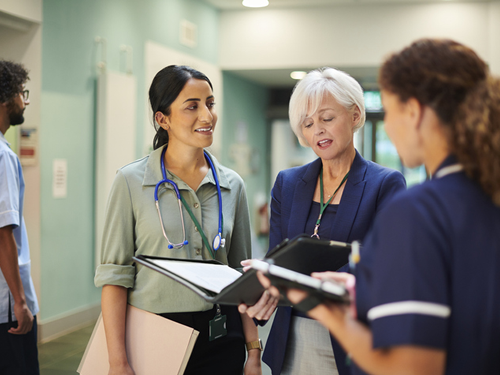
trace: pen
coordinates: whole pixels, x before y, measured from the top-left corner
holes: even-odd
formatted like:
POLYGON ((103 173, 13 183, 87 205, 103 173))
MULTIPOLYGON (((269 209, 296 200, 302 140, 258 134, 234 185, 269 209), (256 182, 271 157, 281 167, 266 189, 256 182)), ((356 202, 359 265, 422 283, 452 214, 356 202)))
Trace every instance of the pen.
POLYGON ((353 241, 351 245, 351 253, 349 257, 349 265, 351 272, 354 272, 356 264, 360 261, 360 243, 357 241, 353 241))

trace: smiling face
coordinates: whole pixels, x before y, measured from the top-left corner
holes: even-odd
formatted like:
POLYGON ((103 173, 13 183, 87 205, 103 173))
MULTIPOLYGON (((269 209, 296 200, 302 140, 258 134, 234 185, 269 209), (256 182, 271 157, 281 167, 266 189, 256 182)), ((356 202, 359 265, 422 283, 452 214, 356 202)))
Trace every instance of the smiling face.
POLYGON ((326 93, 321 104, 313 115, 308 114, 301 125, 302 134, 316 154, 323 160, 330 160, 338 158, 346 152, 354 150, 353 139, 353 127, 359 122, 360 116, 359 108, 349 111, 335 100, 332 95, 326 93))
POLYGON ((213 133, 217 120, 217 115, 215 109, 215 99, 211 89, 207 81, 191 78, 186 83, 184 87, 170 107, 170 115, 167 116, 160 112, 155 113, 156 122, 167 131, 169 135, 169 145, 184 144, 196 148, 202 148, 209 147, 213 141, 213 133))

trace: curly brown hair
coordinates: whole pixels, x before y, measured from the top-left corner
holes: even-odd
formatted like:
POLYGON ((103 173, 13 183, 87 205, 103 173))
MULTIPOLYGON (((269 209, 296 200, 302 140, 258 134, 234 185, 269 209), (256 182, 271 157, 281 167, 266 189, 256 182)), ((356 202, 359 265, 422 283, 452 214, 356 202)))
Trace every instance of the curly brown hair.
POLYGON ((444 39, 420 39, 401 51, 390 56, 380 69, 379 82, 381 88, 397 95, 402 102, 406 102, 409 98, 415 98, 422 104, 434 110, 449 134, 450 150, 464 167, 465 173, 480 184, 482 188, 492 199, 495 204, 500 206, 500 79, 490 76, 487 65, 473 50, 455 41, 444 39))
POLYGON ((9 61, 4 60, 0 60, 0 103, 4 103, 8 102, 12 99, 22 91, 22 86, 29 79, 28 72, 23 65, 9 61))

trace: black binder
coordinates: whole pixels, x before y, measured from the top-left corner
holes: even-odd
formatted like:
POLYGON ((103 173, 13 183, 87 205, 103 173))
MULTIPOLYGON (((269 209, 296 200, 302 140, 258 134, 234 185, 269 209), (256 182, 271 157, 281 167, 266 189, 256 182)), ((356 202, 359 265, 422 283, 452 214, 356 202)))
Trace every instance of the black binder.
MULTIPOLYGON (((299 235, 291 240, 287 239, 270 251, 264 259, 276 265, 304 274, 309 275, 313 272, 336 271, 347 263, 351 248, 351 244, 335 241, 314 239, 306 235, 299 235)), ((208 302, 229 305, 238 305, 242 303, 253 305, 259 300, 264 290, 257 278, 256 271, 252 269, 246 272, 232 283, 227 286, 218 293, 208 290, 156 264, 154 260, 166 260, 225 265, 215 260, 200 260, 158 257, 142 255, 132 257, 136 262, 161 273, 177 281, 192 290, 208 302)), ((285 301, 280 301, 280 305, 290 305, 285 301)))

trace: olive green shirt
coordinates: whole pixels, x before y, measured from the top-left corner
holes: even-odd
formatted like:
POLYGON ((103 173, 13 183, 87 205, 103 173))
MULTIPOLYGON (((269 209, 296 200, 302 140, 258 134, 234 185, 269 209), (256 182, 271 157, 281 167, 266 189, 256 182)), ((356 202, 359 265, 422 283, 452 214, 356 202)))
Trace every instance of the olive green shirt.
MULTIPOLYGON (((212 259, 211 253, 203 246, 202 238, 186 210, 182 207, 187 240, 189 244, 177 249, 168 249, 168 243, 163 235, 155 203, 154 194, 155 186, 162 179, 161 148, 154 151, 149 155, 118 170, 112 186, 107 205, 100 264, 97 268, 95 278, 95 286, 100 287, 108 284, 130 288, 128 294, 128 303, 139 308, 156 313, 204 311, 212 308, 212 304, 207 302, 186 287, 168 277, 139 264, 133 263, 132 257, 138 254, 165 257, 200 259, 212 259)), ((222 237, 226 239, 225 246, 216 251, 216 259, 234 268, 241 267, 240 261, 251 257, 250 220, 244 182, 238 174, 222 165, 209 153, 217 172, 222 194, 223 228, 222 237)), ((192 188, 167 170, 167 178, 173 180, 203 229, 210 244, 218 231, 219 204, 217 190, 212 172, 210 169, 195 192, 192 188)), ((183 232, 178 200, 172 185, 164 183, 158 189, 159 204, 166 234, 172 243, 180 243, 183 239, 183 232)))

